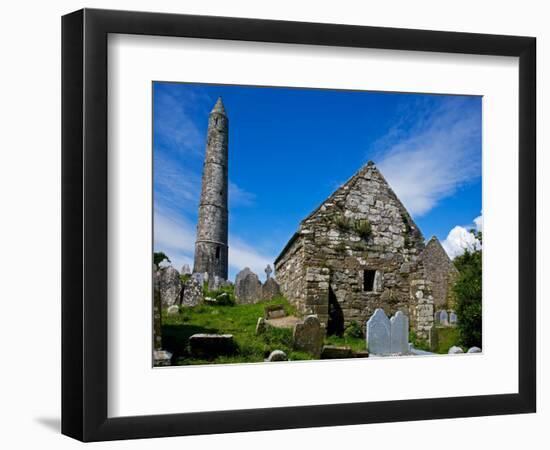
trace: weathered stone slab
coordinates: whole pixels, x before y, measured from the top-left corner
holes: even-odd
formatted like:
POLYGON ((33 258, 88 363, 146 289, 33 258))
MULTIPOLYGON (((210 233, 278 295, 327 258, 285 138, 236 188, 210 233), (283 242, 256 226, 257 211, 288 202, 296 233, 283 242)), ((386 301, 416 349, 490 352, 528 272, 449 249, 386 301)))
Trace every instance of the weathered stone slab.
POLYGON ((298 350, 307 352, 317 357, 320 356, 323 343, 326 333, 325 327, 321 325, 318 317, 314 315, 311 315, 306 317, 303 323, 296 324, 293 331, 293 344, 295 349, 298 350))
POLYGON ((470 348, 469 348, 467 352, 468 353, 480 353, 482 352, 481 348, 475 346, 470 348))
POLYGON ((209 277, 208 286, 209 290, 215 291, 220 289, 228 284, 226 280, 225 281, 222 277, 215 275, 213 277, 209 277))
POLYGON ((256 303, 262 299, 262 286, 258 278, 258 276, 247 268, 246 268, 237 275, 235 289, 235 295, 239 303, 246 304, 256 303))
POLYGON ((155 367, 157 367, 170 366, 171 364, 172 353, 169 352, 164 350, 154 350, 153 353, 153 363, 155 367))
POLYGON ((458 318, 457 320, 457 316, 455 312, 450 312, 449 317, 449 324, 452 325, 456 325, 458 318))
POLYGON ((161 350, 162 346, 161 329, 161 310, 162 306, 159 285, 160 281, 157 267, 153 263, 153 350, 161 350))
POLYGON ((191 307, 195 306, 201 303, 203 299, 203 284, 199 282, 197 278, 191 276, 185 283, 183 289, 182 306, 191 307))
POLYGON ((440 325, 443 326, 449 326, 448 314, 446 310, 442 310, 440 313, 440 325))
POLYGON ((391 329, 390 321, 387 317, 383 309, 377 308, 374 313, 368 321, 366 327, 366 340, 368 349, 370 354, 380 355, 389 354, 391 351, 390 343, 391 329))
POLYGON ((175 304, 179 304, 181 300, 182 285, 178 271, 171 266, 159 269, 159 288, 162 306, 164 309, 175 304))
POLYGON ((288 361, 288 358, 285 352, 281 350, 273 350, 267 359, 268 363, 269 362, 288 361))
POLYGON ((273 278, 268 277, 267 281, 263 284, 261 289, 262 291, 262 299, 265 300, 270 300, 279 295, 280 293, 280 288, 276 280, 273 278))
POLYGON ((191 275, 191 273, 192 273, 189 265, 188 264, 184 264, 180 272, 181 275, 191 275))
POLYGON ((448 354, 459 354, 464 353, 462 349, 463 348, 461 348, 457 346, 453 346, 449 349, 448 354))
POLYGON ((280 318, 286 316, 286 313, 284 309, 284 305, 280 304, 278 305, 270 305, 265 307, 264 310, 264 318, 267 320, 280 318))
POLYGON ((201 334, 193 334, 189 339, 189 349, 192 355, 195 356, 209 358, 213 358, 220 355, 229 355, 235 353, 236 348, 232 334, 201 334))
POLYGON ((329 345, 325 345, 322 349, 321 354, 321 359, 340 359, 351 358, 355 356, 351 348, 350 347, 329 345))
POLYGON ((402 311, 397 311, 395 315, 390 319, 390 353, 404 354, 408 353, 408 337, 409 323, 408 318, 402 311))
POLYGON ((191 275, 191 279, 192 277, 196 282, 200 284, 201 286, 201 288, 206 280, 205 277, 206 274, 204 273, 196 272, 191 275))
POLYGON ((259 316, 256 327, 255 332, 256 335, 260 335, 264 333, 267 327, 267 325, 264 318, 260 317, 259 316))
POLYGON ((179 312, 179 307, 177 305, 173 305, 167 308, 167 314, 172 315, 178 314, 179 312))

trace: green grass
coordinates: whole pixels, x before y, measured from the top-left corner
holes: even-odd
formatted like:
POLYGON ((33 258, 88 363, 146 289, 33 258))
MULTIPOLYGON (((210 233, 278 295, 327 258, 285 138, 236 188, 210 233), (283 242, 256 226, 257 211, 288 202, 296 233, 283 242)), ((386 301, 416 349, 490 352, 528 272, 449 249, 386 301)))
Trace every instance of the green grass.
POLYGON ((254 335, 258 317, 263 317, 265 305, 283 304, 288 315, 296 314, 295 308, 281 296, 270 301, 249 305, 220 306, 202 305, 190 308, 181 307, 179 315, 163 315, 162 333, 163 347, 174 354, 174 360, 178 365, 201 364, 215 364, 253 362, 262 362, 274 349, 279 349, 285 352, 291 360, 301 360, 312 359, 312 355, 302 352, 297 352, 292 349, 292 329, 278 329, 269 327, 265 333, 259 336, 254 335), (219 356, 211 360, 198 359, 191 356, 188 352, 187 346, 189 337, 197 333, 223 333, 232 334, 238 349, 235 355, 229 356, 219 356))
POLYGON ((443 354, 447 354, 449 349, 454 345, 458 345, 459 339, 459 331, 457 327, 438 327, 438 347, 435 353, 443 354))
POLYGON ((366 350, 366 342, 364 338, 350 337, 341 337, 334 335, 330 336, 326 336, 325 343, 329 345, 342 346, 350 347, 353 351, 359 351, 366 350))

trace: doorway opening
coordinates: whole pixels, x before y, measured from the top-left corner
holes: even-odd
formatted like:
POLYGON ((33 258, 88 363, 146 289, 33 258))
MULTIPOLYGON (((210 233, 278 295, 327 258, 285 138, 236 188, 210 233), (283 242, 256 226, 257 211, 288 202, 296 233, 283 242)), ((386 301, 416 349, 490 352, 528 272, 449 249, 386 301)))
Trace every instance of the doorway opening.
POLYGON ((333 335, 342 336, 344 329, 344 317, 342 309, 333 290, 332 285, 329 285, 329 297, 327 331, 327 335, 333 335))

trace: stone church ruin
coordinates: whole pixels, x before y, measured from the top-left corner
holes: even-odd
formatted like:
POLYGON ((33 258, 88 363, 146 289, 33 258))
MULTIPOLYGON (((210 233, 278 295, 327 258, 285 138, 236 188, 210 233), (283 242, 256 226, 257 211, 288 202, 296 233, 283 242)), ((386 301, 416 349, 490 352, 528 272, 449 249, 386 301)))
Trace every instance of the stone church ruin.
POLYGON ((296 233, 292 236, 275 261, 276 277, 282 292, 303 314, 315 314, 327 328, 328 334, 339 334, 354 321, 363 326, 377 308, 381 308, 390 316, 400 311, 409 318, 411 328, 420 339, 427 339, 434 320, 434 304, 444 304, 448 292, 449 272, 456 271, 450 260, 447 265, 440 267, 437 278, 427 274, 443 257, 436 251, 436 257, 432 257, 432 248, 423 256, 426 248, 422 234, 410 215, 373 162, 369 162, 301 222, 296 233))

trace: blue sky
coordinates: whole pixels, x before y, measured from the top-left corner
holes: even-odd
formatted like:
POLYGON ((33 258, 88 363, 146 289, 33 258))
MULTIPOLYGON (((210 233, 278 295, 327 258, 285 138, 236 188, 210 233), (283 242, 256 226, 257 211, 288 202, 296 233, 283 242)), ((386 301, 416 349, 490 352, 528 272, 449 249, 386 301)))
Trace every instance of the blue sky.
POLYGON ((184 262, 192 265, 195 234, 208 116, 218 96, 222 96, 229 119, 229 259, 231 280, 242 267, 248 266, 261 275, 266 264, 272 262, 297 228, 300 221, 369 160, 374 161, 409 211, 427 239, 436 235, 452 258, 460 253, 464 247, 476 245, 465 230, 481 226, 481 119, 482 97, 281 88, 253 87, 154 82, 153 88, 154 204, 155 249, 164 251, 178 270, 184 262))

